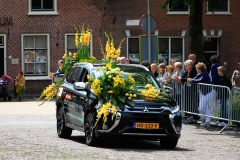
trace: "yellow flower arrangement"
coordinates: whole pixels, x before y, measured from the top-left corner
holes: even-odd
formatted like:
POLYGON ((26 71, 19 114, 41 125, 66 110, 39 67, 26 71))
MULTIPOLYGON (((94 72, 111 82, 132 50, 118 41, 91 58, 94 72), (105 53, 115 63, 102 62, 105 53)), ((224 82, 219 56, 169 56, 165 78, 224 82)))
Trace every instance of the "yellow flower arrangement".
POLYGON ((168 101, 169 99, 167 95, 166 94, 167 91, 163 89, 157 88, 151 85, 152 84, 148 84, 145 86, 146 90, 141 90, 141 94, 145 100, 152 101, 157 101, 164 100, 168 101))
MULTIPOLYGON (((60 69, 65 73, 63 74, 67 75, 70 69, 75 63, 80 62, 91 62, 89 63, 97 62, 97 59, 89 54, 89 48, 88 48, 90 43, 91 31, 89 28, 85 29, 83 24, 81 29, 80 36, 78 30, 75 26, 76 31, 75 36, 75 44, 77 48, 77 53, 75 53, 69 52, 68 54, 64 54, 61 58, 65 61, 60 69)), ((44 98, 44 101, 39 105, 41 105, 46 101, 48 101, 56 95, 59 85, 63 83, 63 79, 65 78, 62 78, 58 83, 54 84, 54 83, 45 88, 40 97, 36 99, 39 101, 43 98, 44 98)))
POLYGON ((137 97, 137 91, 133 89, 135 85, 135 81, 131 75, 132 74, 128 74, 124 75, 124 72, 120 70, 120 68, 116 66, 116 59, 120 56, 121 46, 122 40, 117 50, 115 49, 112 37, 105 33, 107 39, 105 51, 102 46, 100 51, 102 51, 106 64, 104 67, 98 68, 96 72, 100 72, 101 76, 96 78, 94 74, 92 77, 88 76, 88 84, 92 88, 95 95, 99 98, 97 117, 96 124, 102 116, 103 120, 103 123, 106 123, 108 118, 109 114, 115 115, 118 108, 124 110, 126 104, 130 106, 134 106, 133 99, 137 97))

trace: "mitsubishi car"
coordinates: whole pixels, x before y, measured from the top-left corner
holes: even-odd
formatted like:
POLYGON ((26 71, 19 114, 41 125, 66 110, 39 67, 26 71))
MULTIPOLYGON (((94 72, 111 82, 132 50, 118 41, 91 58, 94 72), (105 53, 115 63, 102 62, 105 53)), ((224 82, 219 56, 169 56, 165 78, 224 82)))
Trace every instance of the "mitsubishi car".
MULTIPOLYGON (((95 64, 84 62, 80 63, 77 63, 71 68, 69 73, 65 78, 58 91, 58 97, 56 101, 57 134, 61 138, 70 138, 73 130, 77 130, 85 133, 85 140, 87 145, 92 146, 96 145, 100 139, 109 137, 119 139, 130 139, 160 141, 160 145, 164 148, 169 149, 175 148, 181 135, 182 121, 182 117, 179 111, 180 109, 175 100, 167 93, 161 93, 169 100, 153 101, 147 101, 143 99, 134 99, 135 106, 131 107, 126 104, 124 110, 118 109, 114 118, 109 120, 104 125, 99 121, 95 126, 98 102, 99 101, 96 95, 94 95, 93 90, 85 83, 88 82, 87 75, 101 76, 97 69, 105 64, 95 64)), ((162 89, 158 82, 149 70, 144 66, 137 64, 119 64, 118 66, 125 74, 130 73, 136 82, 136 88, 140 90, 144 88, 149 83, 157 88, 162 89)))

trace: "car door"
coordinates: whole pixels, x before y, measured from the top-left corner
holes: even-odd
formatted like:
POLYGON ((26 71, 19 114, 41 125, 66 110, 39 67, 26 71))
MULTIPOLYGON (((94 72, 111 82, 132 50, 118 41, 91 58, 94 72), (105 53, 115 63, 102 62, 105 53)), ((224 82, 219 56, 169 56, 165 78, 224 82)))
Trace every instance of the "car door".
POLYGON ((80 71, 81 73, 81 67, 75 67, 75 68, 72 73, 71 77, 69 76, 66 77, 66 81, 67 81, 69 85, 66 87, 64 89, 65 94, 64 99, 64 103, 67 108, 68 112, 66 112, 67 118, 69 123, 73 125, 78 125, 78 123, 77 119, 75 106, 78 105, 78 101, 76 101, 77 93, 77 91, 72 87, 74 87, 74 83, 79 81, 80 71))
MULTIPOLYGON (((75 114, 77 122, 77 125, 81 126, 82 128, 84 124, 84 113, 85 107, 87 103, 87 92, 83 91, 78 91, 78 94, 74 95, 76 96, 74 100, 76 102, 75 109, 75 114)), ((87 76, 89 73, 89 69, 85 67, 82 67, 81 70, 79 78, 79 82, 87 82, 87 76)))
POLYGON ((72 115, 72 108, 70 104, 71 94, 71 90, 72 86, 71 81, 72 83, 72 76, 75 69, 76 68, 71 68, 68 75, 66 77, 66 83, 65 81, 63 86, 62 84, 62 94, 60 94, 64 96, 62 98, 64 105, 65 117, 66 123, 72 124, 73 123, 75 118, 72 115))

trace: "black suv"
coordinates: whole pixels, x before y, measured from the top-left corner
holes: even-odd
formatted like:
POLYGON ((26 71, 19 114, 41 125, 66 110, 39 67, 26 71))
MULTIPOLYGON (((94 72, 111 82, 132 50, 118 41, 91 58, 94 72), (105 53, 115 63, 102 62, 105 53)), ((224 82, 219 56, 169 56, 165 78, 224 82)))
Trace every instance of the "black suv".
MULTIPOLYGON (((70 138, 73 129, 80 131, 85 132, 86 145, 95 145, 99 139, 105 136, 117 138, 127 138, 145 140, 153 140, 160 141, 161 146, 164 148, 175 148, 180 137, 182 125, 182 117, 179 111, 179 107, 174 99, 172 99, 169 95, 165 94, 168 98, 168 100, 159 102, 155 101, 146 101, 142 99, 134 99, 135 107, 130 107, 126 105, 124 111, 120 109, 117 111, 117 115, 114 119, 109 121, 103 125, 100 120, 95 127, 95 124, 97 112, 98 98, 93 93, 91 89, 86 83, 88 80, 86 75, 95 75, 96 77, 101 76, 100 73, 95 71, 104 64, 78 63, 71 68, 69 73, 66 77, 63 84, 59 88, 56 104, 57 132, 60 138, 70 138)), ((147 68, 141 65, 126 64, 126 65, 117 65, 124 73, 130 73, 136 82, 136 86, 139 90, 144 89, 144 86, 149 83, 156 87, 160 87, 158 82, 147 68)))

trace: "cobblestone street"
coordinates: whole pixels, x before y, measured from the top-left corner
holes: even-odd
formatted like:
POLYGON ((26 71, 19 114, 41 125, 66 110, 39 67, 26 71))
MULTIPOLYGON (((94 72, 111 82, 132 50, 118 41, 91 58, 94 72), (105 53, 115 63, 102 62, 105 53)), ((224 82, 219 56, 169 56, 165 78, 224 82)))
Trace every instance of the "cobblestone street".
POLYGON ((48 102, 41 106, 39 106, 35 101, 23 102, 0 102, 0 160, 13 159, 36 159, 82 159, 86 160, 91 159, 112 159, 116 160, 120 159, 129 160, 135 160, 133 159, 144 160, 171 159, 217 159, 240 160, 240 135, 232 131, 225 131, 221 133, 217 130, 213 128, 207 130, 199 127, 199 125, 183 125, 182 136, 179 140, 177 147, 173 150, 166 150, 161 148, 159 142, 143 141, 103 141, 101 145, 97 147, 90 147, 86 145, 83 134, 77 131, 73 131, 73 136, 69 139, 59 139, 56 132, 55 105, 54 101, 48 102))

